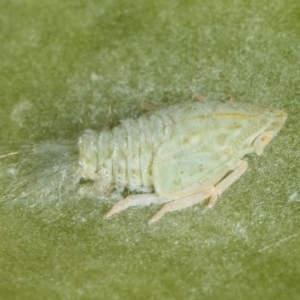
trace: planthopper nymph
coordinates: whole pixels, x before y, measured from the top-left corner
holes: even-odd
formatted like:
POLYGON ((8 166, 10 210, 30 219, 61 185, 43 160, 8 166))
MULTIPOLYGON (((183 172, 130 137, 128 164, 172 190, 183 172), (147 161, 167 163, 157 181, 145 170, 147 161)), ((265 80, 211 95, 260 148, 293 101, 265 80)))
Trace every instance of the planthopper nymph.
POLYGON ((110 130, 105 130, 98 133, 92 130, 86 130, 79 139, 79 166, 77 172, 81 182, 92 182, 96 192, 100 196, 119 194, 119 200, 106 214, 107 218, 131 206, 143 206, 153 204, 165 204, 150 220, 150 223, 156 222, 169 212, 183 209, 202 202, 209 198, 208 207, 212 207, 222 193, 244 174, 247 169, 247 162, 241 158, 248 154, 253 153, 261 155, 265 147, 281 129, 287 117, 286 112, 260 106, 230 102, 191 101, 173 105, 152 111, 144 114, 138 118, 124 120, 117 126, 110 130), (130 195, 122 198, 124 191, 128 191, 130 195))

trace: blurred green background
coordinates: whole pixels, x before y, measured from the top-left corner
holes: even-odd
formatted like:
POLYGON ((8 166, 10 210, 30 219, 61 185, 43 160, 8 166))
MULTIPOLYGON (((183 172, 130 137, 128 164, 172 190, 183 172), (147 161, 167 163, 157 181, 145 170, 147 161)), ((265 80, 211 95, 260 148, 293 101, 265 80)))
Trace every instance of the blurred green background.
MULTIPOLYGON (((286 125, 260 158, 254 155, 248 157, 249 171, 223 195, 213 210, 206 211, 200 206, 167 215, 159 223, 149 226, 147 221, 159 207, 133 208, 108 221, 101 218, 111 205, 95 199, 80 201, 65 200, 64 205, 57 205, 47 200, 38 208, 20 204, 11 206, 0 202, 0 299, 300 299, 300 234, 300 171, 299 133, 300 127, 300 1, 268 0, 139 1, 119 0, 86 1, 74 0, 0 0, 0 143, 1 155, 8 153, 12 144, 31 145, 46 140, 69 140, 75 142, 84 128, 100 129, 118 120, 133 115, 142 102, 163 103, 174 103, 191 99, 196 92, 212 100, 224 100, 231 94, 237 102, 261 103, 287 111, 289 115, 286 125)), ((0 193, 4 191, 7 183, 8 156, 0 159, 0 193)), ((34 175, 28 173, 29 184, 34 175)))

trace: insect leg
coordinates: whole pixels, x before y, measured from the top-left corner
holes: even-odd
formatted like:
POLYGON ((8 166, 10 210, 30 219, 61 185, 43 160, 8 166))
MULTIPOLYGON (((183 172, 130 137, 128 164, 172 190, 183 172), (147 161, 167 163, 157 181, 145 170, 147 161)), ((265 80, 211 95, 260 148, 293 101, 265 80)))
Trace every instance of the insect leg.
POLYGON ((248 165, 246 161, 242 160, 240 160, 237 164, 235 168, 232 173, 231 173, 227 176, 215 186, 215 191, 213 195, 211 197, 208 204, 207 205, 208 208, 212 208, 215 204, 219 196, 230 186, 242 176, 246 171, 248 167, 248 165))
POLYGON ((213 186, 209 187, 211 188, 207 188, 197 193, 178 199, 177 199, 172 202, 165 204, 161 210, 160 210, 150 219, 149 224, 153 223, 157 221, 162 218, 165 214, 169 212, 183 209, 192 206, 201 202, 210 196, 214 194, 215 190, 213 186))
POLYGON ((211 197, 208 206, 209 208, 213 207, 217 200, 218 196, 243 175, 247 169, 248 165, 246 161, 241 160, 237 164, 235 170, 226 177, 214 187, 208 188, 198 193, 185 197, 173 201, 164 205, 162 209, 151 218, 149 222, 150 224, 155 222, 162 218, 165 214, 172 211, 179 210, 186 208, 199 203, 206 199, 206 198, 211 197))
POLYGON ((162 204, 170 201, 170 200, 159 197, 157 194, 153 193, 151 194, 143 194, 131 195, 119 201, 113 206, 111 210, 106 213, 105 216, 106 218, 110 218, 111 216, 124 210, 129 207, 134 206, 146 206, 152 204, 162 204))

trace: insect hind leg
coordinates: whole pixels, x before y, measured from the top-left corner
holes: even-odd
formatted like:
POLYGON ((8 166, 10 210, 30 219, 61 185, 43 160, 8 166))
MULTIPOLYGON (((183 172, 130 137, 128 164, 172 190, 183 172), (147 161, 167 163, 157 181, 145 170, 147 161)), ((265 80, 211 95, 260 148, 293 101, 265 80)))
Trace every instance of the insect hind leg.
POLYGON ((170 200, 159 197, 157 194, 153 193, 149 194, 143 194, 131 195, 117 202, 112 208, 112 209, 105 214, 105 217, 108 218, 112 217, 113 215, 118 213, 124 210, 129 207, 136 206, 147 206, 151 204, 163 204, 170 201, 170 200))
POLYGON ((200 203, 215 193, 215 188, 212 186, 208 188, 199 192, 173 201, 164 205, 161 210, 160 210, 150 219, 149 224, 156 222, 162 218, 166 213, 178 210, 182 210, 183 209, 200 203))
POLYGON ((210 187, 197 193, 181 198, 172 202, 168 203, 150 219, 149 224, 153 223, 161 219, 165 214, 169 212, 183 209, 194 205, 200 203, 207 198, 211 197, 207 206, 209 208, 214 206, 219 196, 237 180, 246 172, 247 168, 247 162, 243 160, 240 160, 235 167, 232 173, 228 175, 215 186, 210 187))

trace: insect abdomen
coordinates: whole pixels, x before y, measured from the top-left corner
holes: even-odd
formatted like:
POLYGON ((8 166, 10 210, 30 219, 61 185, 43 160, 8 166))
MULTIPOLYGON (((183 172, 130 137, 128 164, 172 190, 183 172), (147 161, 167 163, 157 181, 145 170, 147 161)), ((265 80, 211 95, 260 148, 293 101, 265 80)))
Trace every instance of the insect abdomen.
POLYGON ((156 114, 146 115, 137 119, 130 119, 122 121, 120 125, 110 130, 103 131, 98 134, 94 131, 88 130, 80 137, 79 142, 80 158, 79 162, 80 166, 79 172, 82 177, 86 179, 91 179, 100 185, 100 190, 104 193, 109 192, 112 188, 121 193, 127 187, 130 191, 143 192, 151 192, 153 189, 152 166, 154 157, 158 149, 169 134, 172 126, 172 120, 166 116, 163 117, 156 114))

